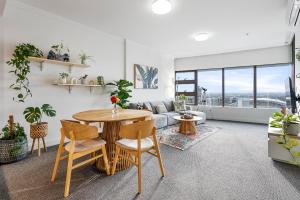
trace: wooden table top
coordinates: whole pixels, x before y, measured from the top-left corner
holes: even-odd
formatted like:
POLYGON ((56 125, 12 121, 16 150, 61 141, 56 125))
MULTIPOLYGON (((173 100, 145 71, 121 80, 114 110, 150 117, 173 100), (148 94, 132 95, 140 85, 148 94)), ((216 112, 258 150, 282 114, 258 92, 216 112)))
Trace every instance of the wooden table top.
POLYGON ((85 111, 77 113, 72 116, 75 119, 80 121, 93 122, 107 122, 118 121, 131 120, 145 117, 149 117, 152 116, 152 112, 144 110, 123 109, 119 109, 117 114, 112 114, 112 109, 100 109, 98 110, 93 110, 85 111))
POLYGON ((181 117, 179 114, 178 116, 174 116, 173 118, 180 121, 198 121, 202 120, 202 118, 197 116, 193 116, 193 118, 191 119, 185 119, 181 118, 181 117))

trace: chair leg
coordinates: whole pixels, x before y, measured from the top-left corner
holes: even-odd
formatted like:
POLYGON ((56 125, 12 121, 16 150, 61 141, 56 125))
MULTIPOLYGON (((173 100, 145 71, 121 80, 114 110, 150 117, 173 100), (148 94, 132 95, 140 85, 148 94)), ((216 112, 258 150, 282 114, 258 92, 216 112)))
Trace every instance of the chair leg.
POLYGON ((41 153, 40 150, 40 138, 38 138, 38 156, 39 158, 41 153))
POLYGON ((71 176, 73 161, 73 153, 69 153, 68 163, 67 170, 66 180, 65 187, 64 197, 68 197, 69 196, 69 192, 70 184, 71 176))
POLYGON ((55 163, 52 175, 51 182, 54 182, 56 178, 58 168, 61 156, 63 146, 60 144, 60 146, 59 146, 57 154, 55 163))
POLYGON ((138 156, 138 193, 141 194, 142 190, 142 165, 141 158, 141 154, 139 151, 138 156))
POLYGON ((33 154, 35 142, 36 139, 34 137, 31 150, 31 154, 33 154))
POLYGON ((159 164, 163 178, 165 175, 165 173, 162 161, 160 152, 156 136, 153 137, 154 141, 154 146, 157 156, 159 163, 159 164))
POLYGON ((115 158, 114 158, 112 170, 112 175, 114 175, 116 168, 116 166, 117 164, 120 151, 120 147, 118 146, 116 146, 115 158))
POLYGON ((107 155, 105 145, 102 146, 102 151, 104 163, 105 164, 106 172, 109 177, 110 174, 110 167, 109 167, 107 155))
POLYGON ((43 143, 44 151, 47 152, 47 149, 44 137, 42 139, 43 143))

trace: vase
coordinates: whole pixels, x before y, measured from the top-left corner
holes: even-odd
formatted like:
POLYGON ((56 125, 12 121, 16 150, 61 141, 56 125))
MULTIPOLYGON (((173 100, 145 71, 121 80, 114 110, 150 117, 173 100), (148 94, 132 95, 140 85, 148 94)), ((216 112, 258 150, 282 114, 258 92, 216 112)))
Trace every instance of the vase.
POLYGON ((117 114, 118 112, 117 105, 115 103, 114 106, 112 110, 112 114, 117 114))

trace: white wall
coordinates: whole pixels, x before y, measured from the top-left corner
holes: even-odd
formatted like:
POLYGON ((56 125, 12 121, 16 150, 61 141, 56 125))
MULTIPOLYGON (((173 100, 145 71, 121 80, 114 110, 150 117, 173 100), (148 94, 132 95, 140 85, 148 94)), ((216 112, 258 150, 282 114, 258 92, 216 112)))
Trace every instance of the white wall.
POLYGON ((174 75, 175 77, 174 68, 174 61, 172 57, 167 55, 162 55, 152 49, 146 47, 136 43, 132 41, 127 40, 126 51, 126 67, 127 65, 126 73, 126 77, 130 80, 134 80, 134 64, 139 64, 157 67, 160 69, 158 74, 159 78, 159 89, 133 89, 134 95, 132 99, 133 102, 155 100, 159 100, 173 98, 175 93, 174 88, 174 75))
POLYGON ((184 70, 199 69, 214 68, 233 67, 255 65, 271 64, 282 63, 287 63, 291 62, 291 46, 283 46, 279 47, 253 50, 228 53, 213 55, 194 57, 183 58, 179 58, 175 59, 175 70, 184 70))
MULTIPOLYGON (((243 51, 231 53, 212 55, 195 57, 185 58, 179 58, 175 59, 175 70, 181 70, 204 69, 213 68, 234 67, 254 65, 272 64, 281 63, 291 63, 291 46, 281 46, 272 48, 243 51)), ((240 108, 220 107, 211 107, 203 108, 202 106, 201 110, 206 111, 208 119, 224 120, 237 121, 259 123, 268 123, 268 119, 272 113, 279 109, 240 108)))
MULTIPOLYGON (((68 45, 71 51, 71 60, 78 62, 78 54, 83 51, 92 56, 95 61, 91 63, 91 67, 86 69, 73 68, 72 77, 78 77, 87 73, 90 79, 95 79, 98 75, 103 75, 106 82, 125 78, 125 56, 124 39, 110 35, 83 25, 26 5, 15 1, 8 1, 5 12, 3 17, 5 26, 4 33, 4 59, 8 60, 18 43, 28 42, 33 44, 43 50, 45 55, 48 53, 50 46, 61 41, 68 45)), ((109 86, 105 90, 97 89, 91 94, 88 88, 73 88, 72 93, 69 94, 67 88, 63 88, 52 85, 52 82, 57 79, 59 73, 68 71, 67 67, 46 64, 42 73, 37 64, 31 63, 31 73, 29 76, 33 97, 26 100, 26 104, 12 102, 13 91, 7 87, 14 81, 14 77, 8 73, 10 67, 5 64, 0 70, 0 74, 4 75, 3 82, 1 82, 0 88, 5 107, 1 107, 0 113, 6 118, 1 118, 1 128, 5 124, 10 113, 14 114, 17 121, 26 127, 27 134, 29 131, 29 126, 25 121, 22 114, 23 110, 28 106, 39 106, 45 103, 51 104, 57 110, 57 117, 53 118, 44 118, 44 120, 49 122, 49 133, 46 139, 49 145, 57 144, 59 140, 60 119, 66 118, 70 119, 73 114, 80 111, 107 107, 111 107, 109 96, 109 86)), ((128 58, 127 69, 132 68, 132 63, 136 62, 140 64, 150 65, 154 65, 160 68, 159 90, 154 90, 149 93, 142 91, 133 91, 133 97, 154 98, 152 97, 163 99, 169 83, 168 76, 162 74, 169 70, 174 70, 172 58, 161 55, 153 50, 149 50, 145 47, 130 42, 127 50, 128 58)), ((133 82, 133 71, 127 70, 127 79, 133 82)))

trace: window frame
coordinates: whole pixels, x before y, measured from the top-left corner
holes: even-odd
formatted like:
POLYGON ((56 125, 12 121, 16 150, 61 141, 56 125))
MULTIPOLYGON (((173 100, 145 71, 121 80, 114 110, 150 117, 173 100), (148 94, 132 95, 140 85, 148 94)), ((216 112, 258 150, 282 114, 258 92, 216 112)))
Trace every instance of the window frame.
MULTIPOLYGON (((183 94, 187 96, 192 96, 196 99, 195 100, 194 104, 189 104, 192 105, 198 105, 198 72, 200 71, 217 70, 221 70, 222 72, 222 105, 219 107, 227 107, 229 106, 225 106, 225 69, 230 69, 249 68, 253 70, 253 107, 244 107, 247 108, 253 108, 257 109, 257 73, 257 68, 272 67, 280 65, 290 65, 291 67, 291 72, 290 77, 291 75, 293 87, 295 87, 295 65, 291 62, 287 62, 289 63, 275 63, 271 64, 251 65, 244 66, 230 67, 223 67, 207 68, 203 68, 196 70, 181 70, 175 71, 175 98, 182 94, 183 94), (195 92, 177 92, 177 84, 195 84, 195 92), (194 72, 195 74, 195 80, 176 80, 176 74, 179 73, 183 73, 185 72, 194 72)), ((235 107, 229 107, 231 108, 237 108, 235 107)), ((265 109, 263 108, 258 108, 259 109, 265 109)))

